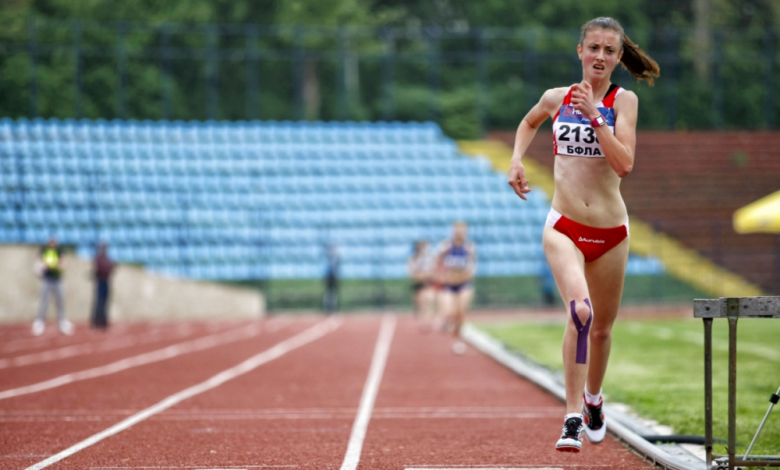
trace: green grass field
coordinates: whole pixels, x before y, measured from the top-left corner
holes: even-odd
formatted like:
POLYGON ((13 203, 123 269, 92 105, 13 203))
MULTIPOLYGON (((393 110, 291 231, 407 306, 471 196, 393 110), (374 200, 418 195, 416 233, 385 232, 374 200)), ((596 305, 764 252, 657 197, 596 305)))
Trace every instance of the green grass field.
MULTIPOLYGON (((668 320, 618 320, 613 331, 613 347, 604 389, 607 400, 628 404, 641 416, 656 420, 661 424, 672 426, 677 434, 704 435, 703 400, 703 326, 700 320, 668 320)), ((775 319, 751 319, 738 322, 738 343, 737 442, 742 445, 736 451, 744 453, 768 408, 770 395, 780 387, 780 322, 775 319)), ((482 323, 477 325, 501 341, 511 350, 515 350, 552 369, 562 370, 561 353, 563 323, 482 323)), ((727 320, 714 320, 713 325, 713 355, 714 437, 727 438, 728 331, 727 320)), ((776 406, 750 455, 780 455, 780 406, 776 406)), ((726 454, 725 444, 715 444, 715 453, 726 454)))
MULTIPOLYGON (((382 309, 390 308, 403 309, 411 309, 411 294, 409 281, 405 279, 394 279, 390 280, 343 280, 340 285, 341 310, 382 309)), ((510 308, 539 306, 543 303, 539 278, 533 276, 505 277, 477 278, 474 308, 510 308)), ((320 308, 323 291, 323 283, 320 279, 296 280, 275 279, 258 283, 238 283, 243 286, 261 289, 266 297, 270 310, 275 311, 306 310, 316 310, 320 308)), ((693 298, 706 298, 710 296, 691 287, 685 283, 666 275, 627 276, 623 299, 625 303, 689 302, 693 298)))

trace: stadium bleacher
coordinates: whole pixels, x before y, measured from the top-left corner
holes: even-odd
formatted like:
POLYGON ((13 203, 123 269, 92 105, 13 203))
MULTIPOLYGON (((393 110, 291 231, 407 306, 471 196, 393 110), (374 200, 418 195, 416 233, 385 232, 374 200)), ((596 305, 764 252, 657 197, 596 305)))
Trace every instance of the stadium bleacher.
MULTIPOLYGON (((112 256, 121 262, 143 264, 150 270, 174 276, 214 280, 240 280, 274 278, 319 278, 324 271, 326 243, 338 244, 345 278, 404 278, 412 241, 424 238, 436 243, 448 236, 453 221, 466 220, 479 252, 479 276, 538 275, 544 260, 540 237, 550 202, 541 189, 530 193, 528 203, 518 200, 506 183, 505 175, 492 171, 489 162, 464 156, 434 123, 278 122, 177 122, 1 119, 0 126, 0 243, 42 244, 53 234, 63 244, 76 246, 79 254, 89 258, 97 241, 109 242, 112 256)), ((628 274, 657 274, 664 270, 658 260, 630 257, 628 274)))

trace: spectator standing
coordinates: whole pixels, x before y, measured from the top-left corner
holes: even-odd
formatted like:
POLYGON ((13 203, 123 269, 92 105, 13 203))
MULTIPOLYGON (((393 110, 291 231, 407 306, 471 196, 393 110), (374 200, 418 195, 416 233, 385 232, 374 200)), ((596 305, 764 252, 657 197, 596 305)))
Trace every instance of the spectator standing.
POLYGON ((335 313, 338 309, 338 304, 339 300, 338 295, 339 273, 339 268, 340 260, 337 246, 333 243, 328 243, 325 248, 326 254, 326 269, 324 281, 325 286, 325 290, 323 298, 323 309, 325 313, 329 315, 335 313))
POLYGON ((74 331, 74 325, 65 318, 61 281, 64 265, 61 250, 56 239, 52 237, 42 249, 40 258, 36 264, 36 271, 42 276, 42 289, 38 313, 32 327, 32 332, 36 337, 44 333, 46 325, 45 319, 50 295, 54 295, 57 311, 57 318, 60 331, 66 335, 72 335, 74 331))
POLYGON ((110 277, 113 272, 115 265, 110 259, 107 254, 107 244, 101 243, 98 247, 94 261, 94 271, 96 283, 96 288, 93 314, 91 324, 93 328, 107 329, 108 325, 108 316, 107 314, 109 291, 110 286, 109 281, 110 277))

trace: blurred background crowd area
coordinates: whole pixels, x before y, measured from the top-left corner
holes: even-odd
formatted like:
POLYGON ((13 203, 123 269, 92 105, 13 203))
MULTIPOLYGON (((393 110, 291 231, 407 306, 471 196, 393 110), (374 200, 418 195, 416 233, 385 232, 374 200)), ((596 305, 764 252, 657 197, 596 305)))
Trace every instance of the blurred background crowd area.
MULTIPOLYGON (((53 235, 69 249, 86 258, 102 240, 116 260, 170 276, 233 283, 263 290, 270 310, 318 307, 329 244, 339 247, 342 308, 384 307, 411 304, 404 264, 416 239, 443 240, 455 220, 467 220, 480 257, 475 301, 478 308, 543 304, 545 267, 540 237, 551 194, 536 186, 530 202, 521 204, 506 186, 506 178, 488 159, 468 157, 457 145, 462 140, 491 139, 512 145, 513 129, 545 89, 582 80, 576 49, 581 24, 596 16, 617 17, 633 40, 660 63, 662 74, 654 87, 636 83, 621 69, 612 79, 639 94, 637 166, 622 186, 630 213, 715 264, 746 279, 765 293, 780 294, 780 237, 765 234, 737 235, 730 224, 733 211, 780 188, 780 28, 780 4, 771 1, 697 0, 670 3, 636 0, 590 3, 565 0, 504 2, 318 1, 179 0, 171 2, 16 0, 0 8, 0 116, 5 118, 0 125, 0 243, 34 245, 53 235)), ((725 294, 718 277, 705 286, 682 280, 667 269, 662 253, 631 255, 626 302, 676 302, 725 294)), ((550 171, 552 162, 550 136, 542 129, 528 156, 550 171)))

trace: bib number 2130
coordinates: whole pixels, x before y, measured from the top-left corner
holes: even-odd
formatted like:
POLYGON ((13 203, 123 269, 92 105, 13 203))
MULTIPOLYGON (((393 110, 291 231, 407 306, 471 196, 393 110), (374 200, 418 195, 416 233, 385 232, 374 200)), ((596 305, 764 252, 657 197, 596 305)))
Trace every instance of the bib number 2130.
POLYGON ((598 143, 594 128, 589 126, 581 126, 579 125, 571 126, 564 124, 560 126, 561 132, 558 138, 559 141, 565 141, 569 142, 573 141, 579 143, 591 144, 595 142, 598 143), (586 135, 582 136, 581 137, 581 133, 586 135))

